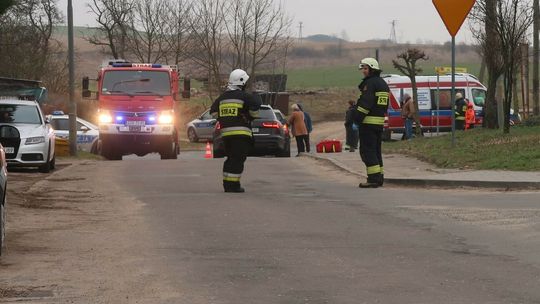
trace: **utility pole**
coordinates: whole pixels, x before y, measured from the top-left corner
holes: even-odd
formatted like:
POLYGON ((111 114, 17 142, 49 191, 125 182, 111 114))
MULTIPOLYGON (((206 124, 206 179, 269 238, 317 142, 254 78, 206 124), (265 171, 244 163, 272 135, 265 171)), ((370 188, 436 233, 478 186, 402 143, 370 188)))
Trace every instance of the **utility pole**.
POLYGON ((303 38, 303 22, 299 22, 299 37, 300 43, 302 42, 303 38))
POLYGON ((69 97, 70 101, 69 112, 69 148, 71 156, 77 156, 77 125, 76 121, 77 117, 77 105, 75 99, 75 78, 74 55, 74 44, 73 21, 73 9, 72 0, 68 0, 68 7, 67 11, 68 17, 68 46, 69 74, 69 97))
POLYGON ((533 111, 534 115, 540 115, 540 62, 539 58, 540 54, 540 43, 539 39, 540 25, 540 5, 539 0, 534 0, 533 3, 534 20, 533 23, 533 78, 532 82, 533 92, 533 111))

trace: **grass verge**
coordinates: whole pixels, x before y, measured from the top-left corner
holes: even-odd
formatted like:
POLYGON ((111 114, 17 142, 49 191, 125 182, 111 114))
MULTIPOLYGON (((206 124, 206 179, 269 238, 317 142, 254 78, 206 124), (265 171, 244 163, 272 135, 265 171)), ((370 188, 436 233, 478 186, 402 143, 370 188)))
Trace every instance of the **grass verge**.
POLYGON ((405 154, 434 164, 443 168, 460 168, 469 169, 496 170, 535 171, 540 170, 540 127, 516 127, 511 129, 510 134, 504 134, 499 130, 476 129, 468 132, 458 132, 456 136, 456 147, 452 149, 450 135, 420 138, 409 141, 404 141, 385 143, 383 147, 383 152, 389 154, 405 154))
POLYGON ((58 156, 58 159, 61 160, 103 160, 104 158, 100 155, 98 155, 83 151, 78 151, 76 157, 66 156, 58 156))

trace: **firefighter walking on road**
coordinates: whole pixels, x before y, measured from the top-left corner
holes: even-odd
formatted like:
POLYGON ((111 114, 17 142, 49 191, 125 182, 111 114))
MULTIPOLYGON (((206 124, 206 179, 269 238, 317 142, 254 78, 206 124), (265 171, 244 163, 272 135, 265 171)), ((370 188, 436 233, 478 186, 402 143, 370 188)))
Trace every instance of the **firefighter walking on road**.
POLYGON ((211 108, 210 112, 218 121, 220 125, 226 156, 227 158, 223 167, 223 184, 225 192, 240 193, 246 192, 240 185, 241 176, 244 170, 244 164, 253 145, 253 137, 251 129, 251 121, 259 116, 259 110, 262 103, 260 97, 245 92, 246 83, 249 79, 248 75, 244 70, 236 69, 230 75, 228 86, 226 92, 216 99, 211 108))
POLYGON ((377 188, 384 185, 384 177, 382 153, 382 136, 384 125, 385 117, 390 99, 390 90, 386 82, 380 77, 381 69, 377 60, 372 58, 364 58, 359 67, 362 71, 365 78, 359 86, 360 92, 360 98, 358 99, 355 118, 356 122, 359 126, 360 152, 361 157, 367 168, 367 182, 359 184, 359 188, 377 188))
POLYGON ((458 130, 465 130, 466 118, 467 107, 467 103, 462 93, 457 93, 456 95, 455 108, 455 129, 458 130))

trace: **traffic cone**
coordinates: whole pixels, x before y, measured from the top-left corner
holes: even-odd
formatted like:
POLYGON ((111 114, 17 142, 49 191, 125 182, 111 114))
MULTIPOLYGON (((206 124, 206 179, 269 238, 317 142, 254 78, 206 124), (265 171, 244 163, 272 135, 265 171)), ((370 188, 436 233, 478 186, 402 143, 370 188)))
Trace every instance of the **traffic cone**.
POLYGON ((209 141, 208 141, 206 146, 205 159, 211 159, 213 158, 212 149, 209 141))

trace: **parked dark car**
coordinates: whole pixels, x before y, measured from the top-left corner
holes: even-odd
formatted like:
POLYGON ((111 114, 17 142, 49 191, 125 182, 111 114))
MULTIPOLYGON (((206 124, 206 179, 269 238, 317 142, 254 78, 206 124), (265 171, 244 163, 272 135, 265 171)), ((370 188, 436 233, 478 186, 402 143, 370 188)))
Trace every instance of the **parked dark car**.
MULTIPOLYGON (((0 143, 0 254, 1 256, 5 242, 6 213, 6 199, 7 177, 7 167, 6 154, 3 146, 0 143)), ((18 135, 18 130, 11 126, 0 126, 0 141, 3 141, 13 135, 18 135)))
MULTIPOLYGON (((271 106, 263 105, 260 110, 260 114, 259 118, 253 121, 251 126, 253 134, 254 146, 249 156, 260 156, 273 155, 277 157, 290 157, 290 136, 288 127, 280 122, 271 106)), ((214 132, 213 141, 214 145, 213 152, 215 158, 221 158, 225 156, 225 153, 219 123, 217 123, 214 132)))

